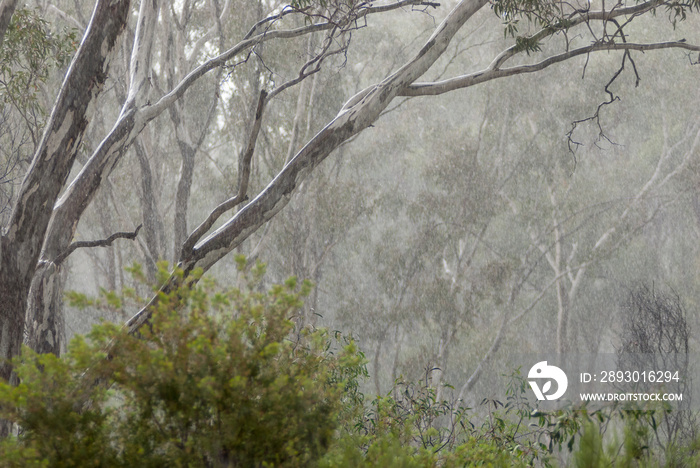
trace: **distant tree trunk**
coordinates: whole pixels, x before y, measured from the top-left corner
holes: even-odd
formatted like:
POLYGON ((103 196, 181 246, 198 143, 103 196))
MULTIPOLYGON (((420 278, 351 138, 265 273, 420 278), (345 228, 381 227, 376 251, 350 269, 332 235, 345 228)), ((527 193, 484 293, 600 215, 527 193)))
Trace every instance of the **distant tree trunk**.
POLYGON ((156 263, 159 259, 168 258, 165 251, 165 238, 164 227, 161 216, 158 210, 157 194, 154 188, 153 174, 144 144, 142 142, 143 137, 139 137, 134 143, 135 152, 140 166, 141 195, 140 200, 143 217, 144 233, 146 248, 146 270, 149 280, 155 283, 156 273, 157 268, 156 263))
MULTIPOLYGON (((568 341, 568 322, 570 313, 569 310, 569 299, 568 292, 564 283, 564 279, 560 278, 557 283, 557 302, 558 306, 557 323, 557 353, 561 354, 567 352, 570 348, 568 341)), ((554 272, 558 275, 560 272, 554 272)))
POLYGON ((174 233, 174 246, 173 250, 174 256, 174 261, 177 261, 181 248, 188 235, 187 221, 188 207, 194 171, 196 149, 192 146, 191 142, 178 138, 178 144, 182 160, 176 195, 175 206, 174 233))
MULTIPOLYGON (((304 80, 300 85, 297 99, 295 115, 292 123, 292 127, 287 154, 285 158, 285 164, 296 154, 298 145, 300 138, 300 134, 303 119, 306 117, 307 130, 310 124, 310 119, 309 115, 311 110, 311 104, 313 100, 313 84, 319 75, 314 75, 313 81, 304 80)), ((310 34, 307 39, 307 56, 313 56, 314 35, 310 34)), ((304 134, 304 142, 309 136, 304 134)))
MULTIPOLYGON (((175 203, 173 251, 173 263, 178 261, 180 252, 189 232, 187 219, 189 212, 189 203, 194 174, 196 156, 207 134, 213 121, 219 97, 219 83, 222 76, 223 68, 219 68, 216 74, 212 88, 206 92, 211 94, 211 101, 207 114, 192 106, 188 106, 185 99, 180 100, 169 107, 169 114, 174 127, 177 144, 181 158, 181 163, 177 186, 175 203)), ((168 53, 170 57, 170 67, 168 73, 168 84, 171 89, 185 77, 186 71, 192 67, 195 57, 186 58, 183 44, 187 41, 182 32, 177 28, 168 27, 168 53)), ((217 30, 219 38, 219 52, 224 52, 223 35, 219 22, 220 9, 215 1, 213 16, 217 24, 217 30)))
POLYGON ((373 364, 373 368, 375 391, 377 396, 381 396, 381 385, 380 381, 381 371, 381 363, 380 356, 381 350, 386 334, 385 329, 380 335, 376 346, 373 364))
POLYGON ((450 345, 459 328, 455 325, 449 326, 443 326, 441 333, 441 337, 439 341, 437 354, 435 358, 435 365, 431 375, 431 386, 436 390, 436 400, 439 401, 442 399, 444 389, 442 384, 444 376, 447 370, 449 355, 450 345))

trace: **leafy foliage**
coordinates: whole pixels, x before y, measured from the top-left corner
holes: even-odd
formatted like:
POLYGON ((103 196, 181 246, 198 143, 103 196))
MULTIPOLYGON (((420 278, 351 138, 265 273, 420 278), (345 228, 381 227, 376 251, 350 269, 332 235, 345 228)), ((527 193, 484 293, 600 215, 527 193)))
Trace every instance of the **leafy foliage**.
MULTIPOLYGON (((293 319, 312 286, 293 277, 279 285, 263 288, 264 265, 251 266, 243 257, 236 258, 243 287, 221 291, 208 279, 162 296, 151 321, 137 337, 109 323, 98 326, 86 337, 74 338, 65 356, 38 355, 27 348, 14 362, 21 382, 17 387, 0 384, 0 416, 18 425, 19 434, 0 442, 1 466, 318 466, 323 467, 556 466, 558 458, 574 466, 656 466, 664 457, 681 465, 697 461, 694 446, 673 446, 661 453, 652 453, 653 440, 659 438, 658 412, 616 407, 589 413, 585 407, 542 413, 528 399, 528 384, 518 370, 510 375, 504 401, 485 397, 476 411, 463 407, 461 402, 439 397, 427 372, 420 382, 397 381, 391 391, 367 404, 359 387, 367 375, 364 356, 352 340, 320 330, 296 328, 293 319), (620 436, 610 427, 621 427, 620 436)), ((135 298, 104 291, 99 301, 74 295, 75 301, 114 309, 135 298)), ((140 268, 133 266, 131 272, 139 277, 140 268)))
POLYGON ((40 84, 45 83, 51 69, 65 65, 77 47, 77 35, 75 31, 63 31, 58 34, 51 34, 48 23, 31 10, 22 8, 15 11, 0 50, 0 101, 3 105, 10 104, 25 111, 30 110, 42 112, 42 108, 38 106, 36 97, 40 84))
POLYGON ((492 3, 492 8, 495 14, 503 20, 505 36, 516 37, 518 30, 519 20, 526 19, 528 24, 534 24, 542 28, 550 28, 554 31, 562 29, 566 29, 569 25, 560 4, 556 2, 536 0, 499 0, 492 3))
POLYGON ((338 348, 325 330, 304 330, 294 336, 292 317, 311 287, 305 282, 300 284, 293 278, 266 291, 260 289, 259 279, 265 268, 258 265, 251 274, 246 287, 209 295, 204 286, 179 289, 162 300, 148 327, 137 338, 110 324, 95 327, 88 337, 73 339, 69 351, 61 360, 52 355, 37 355, 28 349, 14 362, 22 383, 16 388, 0 385, 0 414, 23 428, 19 435, 0 444, 0 457, 7 466, 39 466, 46 462, 52 466, 304 466, 323 455, 332 439, 343 404, 356 386, 353 381, 363 373, 363 357, 351 340, 338 348))
MULTIPOLYGON (((524 444, 518 439, 526 427, 514 423, 510 406, 503 412, 494 411, 479 425, 469 419, 469 410, 455 401, 439 400, 427 377, 425 381, 414 383, 399 381, 389 395, 378 397, 367 410, 362 421, 357 422, 349 435, 342 439, 336 449, 342 449, 343 458, 335 459, 333 450, 326 460, 334 460, 328 466, 528 466, 537 461, 545 463, 550 452, 543 451, 535 444, 524 444), (347 447, 352 440, 352 448, 347 447)), ((492 401, 484 401, 484 407, 491 405, 492 401)), ((498 402, 496 406, 504 406, 498 402)))
POLYGON ((505 400, 484 399, 481 403, 483 417, 454 401, 438 400, 434 389, 428 385, 428 381, 415 383, 398 382, 390 394, 376 398, 364 413, 363 419, 350 426, 344 426, 345 431, 321 461, 320 466, 391 466, 414 467, 459 466, 524 467, 538 466, 623 467, 646 466, 697 466, 698 457, 694 444, 653 451, 651 441, 659 437, 657 421, 660 411, 649 410, 641 411, 632 407, 615 406, 589 413, 586 407, 547 412, 538 411, 535 405, 528 401, 526 390, 528 384, 516 370, 510 377, 505 400))

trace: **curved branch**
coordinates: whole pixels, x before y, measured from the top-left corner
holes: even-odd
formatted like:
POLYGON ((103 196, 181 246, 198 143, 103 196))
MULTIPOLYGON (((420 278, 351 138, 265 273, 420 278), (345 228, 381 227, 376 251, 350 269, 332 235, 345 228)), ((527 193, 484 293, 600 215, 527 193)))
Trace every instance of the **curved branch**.
MULTIPOLYGON (((326 21, 292 29, 266 31, 246 38, 225 52, 208 60, 192 71, 174 88, 157 102, 151 106, 144 108, 144 118, 149 120, 154 118, 181 96, 203 75, 215 68, 223 65, 237 55, 261 43, 274 39, 289 39, 319 31, 329 30, 338 27, 338 22, 326 21)), ((363 7, 353 15, 347 15, 346 22, 355 21, 368 15, 384 12, 412 5, 427 5, 432 6, 436 4, 420 0, 401 0, 392 4, 379 7, 363 7)), ((285 15, 286 11, 271 18, 277 18, 285 15)), ((252 30, 257 29, 257 24, 252 30)))
POLYGON ((53 263, 57 265, 61 264, 69 255, 79 248, 106 247, 111 246, 114 241, 118 239, 125 239, 134 240, 138 234, 142 226, 141 224, 132 232, 117 232, 105 239, 90 241, 77 241, 70 244, 68 248, 54 259, 53 263))
MULTIPOLYGON (((621 16, 629 16, 631 17, 626 24, 630 22, 632 18, 655 8, 666 2, 668 0, 654 0, 624 8, 614 8, 611 10, 599 10, 595 11, 581 10, 577 10, 567 18, 558 22, 551 26, 542 29, 528 38, 529 40, 538 42, 562 30, 568 30, 583 23, 588 23, 592 21, 599 21, 603 22, 610 21, 621 16)), ((488 69, 498 69, 508 60, 521 52, 515 44, 504 51, 495 58, 488 69)))
POLYGON ((491 68, 482 71, 437 82, 416 83, 408 86, 399 94, 403 96, 419 96, 438 95, 455 90, 469 87, 499 78, 540 71, 550 66, 567 60, 577 56, 599 51, 624 50, 632 50, 643 51, 676 48, 700 52, 700 46, 687 43, 683 40, 677 41, 645 44, 637 43, 598 43, 572 50, 553 56, 534 64, 495 69, 491 68))

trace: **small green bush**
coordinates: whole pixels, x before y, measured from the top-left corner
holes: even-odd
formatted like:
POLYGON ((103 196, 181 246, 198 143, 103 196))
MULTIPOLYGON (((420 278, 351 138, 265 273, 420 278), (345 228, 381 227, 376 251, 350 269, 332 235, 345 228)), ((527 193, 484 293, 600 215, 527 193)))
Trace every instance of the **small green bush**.
POLYGON ((202 287, 182 288, 162 299, 150 323, 137 338, 110 324, 97 326, 86 338, 75 338, 64 358, 36 354, 27 349, 13 362, 22 383, 15 388, 0 383, 0 415, 21 427, 19 435, 0 442, 0 459, 3 466, 158 466, 307 466, 324 455, 333 439, 344 406, 356 385, 353 380, 364 373, 364 358, 350 340, 334 354, 333 340, 323 329, 292 334, 294 326, 290 319, 300 306, 311 285, 291 279, 260 293, 258 284, 209 296, 202 287))

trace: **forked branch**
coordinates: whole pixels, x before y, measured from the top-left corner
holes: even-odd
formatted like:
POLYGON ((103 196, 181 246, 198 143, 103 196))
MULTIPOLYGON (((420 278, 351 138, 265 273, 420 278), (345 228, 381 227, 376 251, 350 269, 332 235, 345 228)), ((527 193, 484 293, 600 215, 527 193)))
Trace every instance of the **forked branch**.
POLYGON ((192 250, 196 244, 209 230, 218 219, 226 212, 234 208, 248 199, 247 193, 251 169, 252 158, 261 126, 264 108, 268 100, 266 91, 262 90, 259 96, 255 117, 247 142, 246 146, 239 156, 238 181, 238 186, 236 195, 217 206, 209 215, 206 220, 197 227, 183 244, 180 256, 181 261, 191 255, 192 250))

